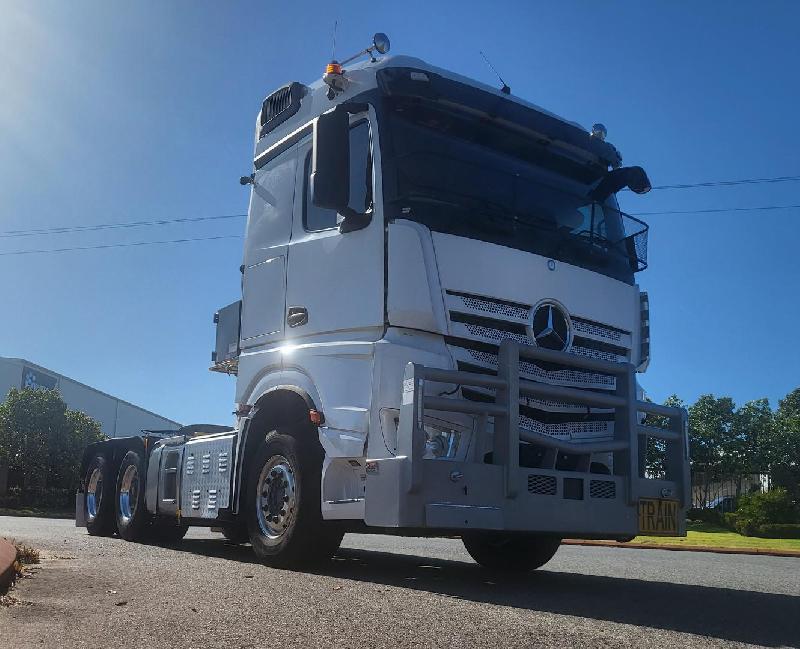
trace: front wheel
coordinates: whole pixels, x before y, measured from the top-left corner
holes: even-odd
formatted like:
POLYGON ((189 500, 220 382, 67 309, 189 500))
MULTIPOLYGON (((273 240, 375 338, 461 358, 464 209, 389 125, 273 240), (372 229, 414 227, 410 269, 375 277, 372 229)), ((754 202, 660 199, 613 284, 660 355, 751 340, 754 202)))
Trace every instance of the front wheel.
POLYGON ((467 551, 474 560, 485 568, 500 572, 528 572, 543 566, 554 556, 560 545, 561 538, 518 533, 484 532, 472 532, 463 535, 462 540, 467 551))
POLYGON ((323 450, 314 437, 304 441, 279 430, 269 433, 257 452, 249 469, 247 506, 249 511, 247 517, 250 540, 257 557, 268 564, 280 567, 300 567, 329 559, 339 547, 344 533, 334 525, 321 520, 321 477, 323 450))

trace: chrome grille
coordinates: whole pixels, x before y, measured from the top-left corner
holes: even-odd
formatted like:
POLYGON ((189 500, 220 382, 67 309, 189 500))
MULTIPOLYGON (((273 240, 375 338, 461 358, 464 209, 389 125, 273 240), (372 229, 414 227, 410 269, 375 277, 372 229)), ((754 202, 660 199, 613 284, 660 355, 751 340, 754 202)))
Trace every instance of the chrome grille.
POLYGON ((604 421, 585 421, 556 423, 548 424, 524 415, 520 415, 519 420, 520 427, 527 430, 541 434, 557 437, 568 437, 577 436, 586 437, 609 436, 613 434, 613 423, 604 421))
POLYGON ((614 362, 624 362, 626 359, 613 352, 586 348, 573 345, 570 351, 574 354, 614 362))
MULTIPOLYGON (((547 371, 528 361, 519 361, 520 374, 529 379, 549 383, 557 383, 561 385, 568 385, 578 387, 602 387, 614 390, 616 384, 614 377, 606 375, 570 369, 547 371)), ((475 360, 488 366, 496 368, 498 364, 498 358, 496 354, 478 350, 469 349, 468 353, 475 360)))
POLYGON ((535 474, 529 474, 528 479, 528 492, 543 495, 555 495, 557 491, 557 482, 554 476, 535 474))
POLYGON ((616 485, 614 481, 598 480, 590 480, 590 498, 600 498, 611 499, 616 498, 616 485))
MULTIPOLYGON (((451 337, 448 341, 449 347, 460 368, 469 371, 495 373, 498 366, 497 350, 502 341, 509 339, 524 345, 534 344, 528 333, 532 315, 532 306, 495 298, 452 291, 447 291, 445 297, 448 312, 451 337)), ((614 423, 601 416, 609 411, 594 409, 591 413, 583 406, 542 399, 527 399, 520 402, 526 407, 519 421, 520 427, 533 432, 557 437, 586 438, 613 437, 614 423), (562 412, 561 422, 546 414, 562 412), (574 413, 576 421, 570 421, 563 413, 574 413)), ((629 332, 577 316, 570 316, 573 328, 573 341, 568 351, 579 356, 613 362, 628 362, 631 358, 632 337, 629 332)), ((588 389, 611 391, 616 388, 616 378, 612 375, 523 360, 519 364, 520 376, 528 380, 557 385, 588 389)), ((494 400, 493 390, 479 389, 467 398, 482 400, 494 400)))
POLYGON ((572 320, 573 327, 576 332, 607 340, 611 342, 618 343, 623 342, 624 332, 614 328, 578 318, 573 317, 572 320))
POLYGON ((479 297, 460 294, 451 294, 456 296, 461 302, 467 308, 495 315, 499 315, 522 320, 528 319, 530 308, 526 306, 513 304, 479 297))
POLYGON ((506 339, 511 339, 518 343, 527 345, 530 344, 530 339, 524 335, 515 333, 473 324, 464 324, 463 326, 474 336, 497 341, 499 343, 506 339))

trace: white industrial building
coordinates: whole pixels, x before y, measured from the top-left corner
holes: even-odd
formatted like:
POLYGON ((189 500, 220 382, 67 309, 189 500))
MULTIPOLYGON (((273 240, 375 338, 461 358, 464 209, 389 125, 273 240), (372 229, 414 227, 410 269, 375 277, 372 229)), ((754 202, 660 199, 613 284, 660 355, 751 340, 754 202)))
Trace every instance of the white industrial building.
POLYGON ((99 422, 103 433, 109 437, 123 437, 138 434, 143 430, 174 430, 180 428, 181 424, 57 373, 23 359, 0 357, 0 403, 4 401, 12 388, 42 388, 57 389, 69 408, 84 412, 99 422))

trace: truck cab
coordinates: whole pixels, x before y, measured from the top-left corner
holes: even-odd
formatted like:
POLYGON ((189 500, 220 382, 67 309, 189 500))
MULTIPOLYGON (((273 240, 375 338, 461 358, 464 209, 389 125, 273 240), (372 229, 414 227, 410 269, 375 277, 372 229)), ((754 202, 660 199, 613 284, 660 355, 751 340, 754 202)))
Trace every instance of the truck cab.
POLYGON ((620 211, 615 193, 626 187, 643 194, 650 185, 641 167, 621 167, 621 156, 599 124, 590 131, 509 94, 407 56, 376 58, 376 47, 366 49, 369 60, 346 67, 333 61, 315 84, 290 83, 267 95, 256 120, 252 174, 241 181, 251 189, 241 274, 241 299, 216 313, 217 338, 211 370, 236 375, 235 423, 230 431, 206 431, 87 451, 82 496, 89 526, 106 512, 98 506, 102 496, 113 502, 119 534, 136 539, 146 530, 204 525, 222 528, 230 539, 249 540, 260 558, 276 565, 296 565, 331 555, 347 530, 462 536, 471 556, 488 568, 533 569, 550 559, 563 537, 625 539, 640 533, 685 535, 684 509, 688 506, 688 436, 685 412, 642 401, 635 376, 650 362, 649 303, 634 277, 647 266, 647 225, 620 211), (664 454, 666 470, 656 475, 647 469, 647 448, 664 454), (134 494, 124 471, 135 472, 142 489, 134 494), (141 526, 126 536, 126 518, 141 526))

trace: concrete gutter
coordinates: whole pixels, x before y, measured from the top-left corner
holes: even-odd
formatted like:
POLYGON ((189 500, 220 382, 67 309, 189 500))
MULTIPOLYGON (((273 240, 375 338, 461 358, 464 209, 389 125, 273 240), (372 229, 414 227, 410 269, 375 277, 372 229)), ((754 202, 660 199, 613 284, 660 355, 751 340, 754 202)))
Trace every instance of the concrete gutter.
POLYGON ((17 552, 15 547, 11 542, 4 538, 0 538, 0 592, 3 592, 14 580, 16 575, 15 564, 17 552))
POLYGON ((800 558, 800 551, 771 549, 716 547, 707 546, 645 543, 640 544, 628 543, 621 543, 614 541, 566 539, 561 544, 631 549, 652 549, 674 551, 707 552, 723 554, 753 555, 800 558))

